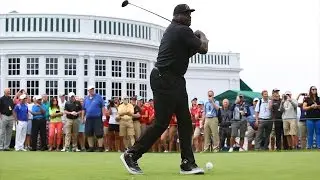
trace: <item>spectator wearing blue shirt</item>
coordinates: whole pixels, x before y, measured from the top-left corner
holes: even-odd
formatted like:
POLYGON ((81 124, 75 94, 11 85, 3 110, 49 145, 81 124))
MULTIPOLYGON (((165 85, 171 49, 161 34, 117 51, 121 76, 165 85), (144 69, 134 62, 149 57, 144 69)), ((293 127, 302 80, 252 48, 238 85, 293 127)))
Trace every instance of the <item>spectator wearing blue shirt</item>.
POLYGON ((252 143, 255 138, 255 137, 257 130, 257 126, 255 124, 255 108, 258 102, 259 102, 259 98, 254 98, 253 101, 253 105, 249 107, 250 113, 251 114, 247 117, 248 121, 247 135, 248 141, 248 150, 253 150, 253 146, 252 143))
POLYGON ((40 130, 41 148, 39 148, 43 151, 47 149, 47 145, 46 140, 47 139, 46 124, 47 122, 45 118, 46 110, 46 108, 44 104, 42 104, 42 96, 40 95, 36 97, 36 101, 32 108, 31 112, 29 112, 33 115, 31 135, 32 146, 32 150, 30 151, 36 151, 37 149, 37 144, 38 134, 40 130))
POLYGON ((204 115, 205 119, 204 128, 204 152, 208 152, 211 145, 211 136, 213 136, 213 142, 214 148, 213 146, 213 151, 216 152, 219 150, 219 137, 218 126, 219 122, 218 118, 219 102, 215 100, 214 99, 214 92, 211 90, 209 90, 208 93, 208 100, 205 104, 204 115))
POLYGON ((13 114, 16 120, 17 124, 16 129, 15 146, 15 150, 18 151, 26 151, 28 150, 24 149, 24 143, 26 138, 28 123, 28 106, 26 102, 27 98, 26 94, 23 94, 19 96, 20 101, 21 102, 14 107, 14 112, 13 114))
POLYGON ((42 103, 44 106, 46 111, 45 116, 45 118, 48 122, 50 117, 49 114, 50 103, 48 99, 48 95, 47 94, 43 94, 42 97, 42 103))
POLYGON ((83 105, 83 109, 82 118, 85 122, 85 134, 88 138, 88 142, 89 146, 88 152, 93 152, 94 148, 94 143, 93 136, 95 135, 98 140, 98 148, 100 152, 103 152, 103 133, 104 135, 103 128, 103 122, 102 117, 104 116, 105 117, 103 109, 105 104, 103 99, 100 95, 95 93, 94 86, 90 86, 88 89, 88 95, 85 99, 83 105))

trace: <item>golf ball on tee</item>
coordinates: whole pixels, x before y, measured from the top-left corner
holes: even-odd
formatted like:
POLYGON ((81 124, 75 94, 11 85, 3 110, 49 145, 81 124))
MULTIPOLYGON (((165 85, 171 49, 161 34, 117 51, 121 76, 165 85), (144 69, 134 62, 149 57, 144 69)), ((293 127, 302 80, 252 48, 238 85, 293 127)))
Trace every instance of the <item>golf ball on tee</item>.
POLYGON ((211 162, 207 162, 206 164, 206 168, 207 170, 211 170, 213 167, 213 163, 211 162))

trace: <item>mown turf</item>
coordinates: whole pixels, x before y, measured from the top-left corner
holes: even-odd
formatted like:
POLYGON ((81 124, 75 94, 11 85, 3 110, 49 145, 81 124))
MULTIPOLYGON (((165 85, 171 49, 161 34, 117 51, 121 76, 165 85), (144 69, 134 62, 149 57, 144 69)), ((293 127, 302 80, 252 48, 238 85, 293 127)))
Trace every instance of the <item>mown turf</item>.
POLYGON ((146 175, 133 176, 128 174, 120 162, 119 153, 71 153, 49 152, 0 152, 0 180, 97 180, 178 180, 195 180, 199 179, 204 180, 208 179, 213 180, 263 180, 267 179, 274 180, 314 180, 319 178, 320 168, 320 152, 314 151, 312 152, 263 152, 253 153, 214 153, 196 154, 196 157, 198 165, 204 167, 206 162, 210 161, 214 163, 214 167, 212 171, 207 171, 204 176, 199 175, 195 176, 184 176, 178 174, 179 170, 180 155, 176 153, 169 154, 159 153, 153 154, 151 153, 144 155, 140 162, 141 167, 144 171, 146 175))

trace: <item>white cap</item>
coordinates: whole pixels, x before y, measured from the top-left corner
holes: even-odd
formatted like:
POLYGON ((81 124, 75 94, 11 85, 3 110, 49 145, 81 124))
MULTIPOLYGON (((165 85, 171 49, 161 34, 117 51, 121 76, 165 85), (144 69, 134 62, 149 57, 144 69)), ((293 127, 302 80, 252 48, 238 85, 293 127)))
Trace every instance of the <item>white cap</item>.
POLYGON ((139 101, 143 100, 144 99, 140 96, 138 96, 137 99, 139 101))
POLYGON ((68 97, 76 96, 75 95, 75 93, 73 92, 69 92, 68 97))
POLYGON ((91 86, 93 85, 89 86, 88 85, 88 90, 95 89, 95 86, 91 86))
POLYGON ((65 96, 65 93, 61 92, 59 93, 59 97, 64 96, 65 96))
POLYGON ((130 98, 126 95, 125 95, 121 98, 124 99, 128 99, 130 98))
POLYGON ((40 96, 39 94, 37 97, 36 95, 36 100, 41 100, 42 98, 41 94, 40 96))
POLYGON ((20 95, 19 99, 22 100, 26 98, 27 98, 26 94, 21 94, 23 95, 20 95))
POLYGON ((259 101, 259 98, 254 98, 253 101, 256 102, 254 101, 259 101))
POLYGON ((287 94, 291 95, 293 94, 289 91, 287 91, 285 92, 286 96, 287 94))

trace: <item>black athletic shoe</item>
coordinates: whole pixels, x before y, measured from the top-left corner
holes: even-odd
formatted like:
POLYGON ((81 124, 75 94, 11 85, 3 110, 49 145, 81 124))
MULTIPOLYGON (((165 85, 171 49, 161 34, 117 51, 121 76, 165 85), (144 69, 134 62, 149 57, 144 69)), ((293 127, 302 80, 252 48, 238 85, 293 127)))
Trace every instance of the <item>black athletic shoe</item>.
POLYGON ((134 160, 133 155, 132 153, 128 153, 127 152, 123 153, 120 157, 120 158, 128 172, 131 174, 136 175, 143 174, 143 173, 136 160, 134 160))
POLYGON ((193 163, 189 163, 188 160, 183 160, 181 166, 180 164, 181 171, 180 169, 180 174, 188 175, 199 174, 204 174, 204 170, 203 169, 198 167, 197 164, 193 163))
POLYGON ((94 152, 94 148, 90 148, 85 152, 94 152))

